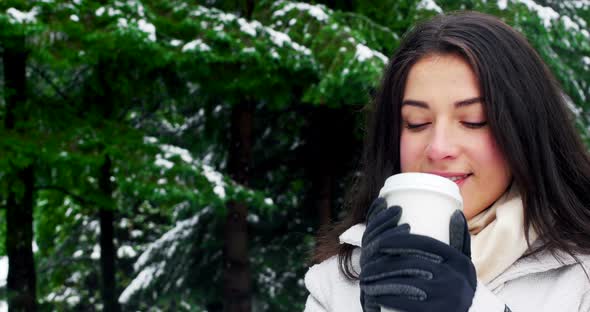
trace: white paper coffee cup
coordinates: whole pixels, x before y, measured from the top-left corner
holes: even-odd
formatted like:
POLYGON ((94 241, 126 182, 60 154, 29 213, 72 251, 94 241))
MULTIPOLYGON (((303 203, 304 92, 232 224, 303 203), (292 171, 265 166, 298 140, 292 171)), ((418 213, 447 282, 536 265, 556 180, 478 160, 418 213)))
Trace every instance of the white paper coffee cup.
POLYGON ((398 205, 402 207, 402 214, 399 224, 407 223, 411 226, 410 233, 428 236, 449 244, 449 229, 450 219, 454 211, 463 209, 463 200, 458 186, 452 181, 446 178, 434 174, 410 172, 410 173, 402 173, 391 176, 386 180, 379 194, 379 196, 384 198, 387 202, 388 206, 398 205))
MULTIPOLYGON (((401 173, 389 177, 380 191, 379 197, 383 197, 386 201, 388 206, 398 205, 402 207, 402 215, 398 224, 408 223, 410 226, 410 233, 428 236, 443 242, 449 245, 449 228, 451 216, 455 210, 463 210, 463 202, 459 188, 455 183, 448 179, 437 175, 424 173, 401 173)), ((399 311, 383 308, 381 308, 381 312, 397 312, 399 311)))

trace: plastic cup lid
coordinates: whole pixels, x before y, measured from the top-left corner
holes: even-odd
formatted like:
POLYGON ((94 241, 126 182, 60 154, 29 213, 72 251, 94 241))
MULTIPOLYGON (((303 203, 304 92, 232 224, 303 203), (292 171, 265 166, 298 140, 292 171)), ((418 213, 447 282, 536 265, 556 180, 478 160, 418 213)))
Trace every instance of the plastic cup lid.
POLYGON ((448 179, 437 175, 426 173, 410 172, 408 173, 404 173, 396 174, 387 178, 379 195, 380 196, 393 191, 413 189, 418 190, 426 190, 435 192, 449 196, 462 204, 462 197, 459 188, 455 183, 448 179))

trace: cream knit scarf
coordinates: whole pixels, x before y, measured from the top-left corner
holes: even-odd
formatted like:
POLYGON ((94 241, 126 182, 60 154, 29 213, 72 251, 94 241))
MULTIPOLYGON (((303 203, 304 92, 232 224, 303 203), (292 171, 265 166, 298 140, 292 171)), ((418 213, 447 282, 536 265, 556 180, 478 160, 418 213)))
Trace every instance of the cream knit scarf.
MULTIPOLYGON (((474 263, 477 273, 478 279, 487 284, 503 272, 524 254, 528 248, 524 231, 524 210, 521 197, 517 187, 514 185, 490 207, 468 221, 468 225, 471 236, 472 262, 474 263)), ((531 243, 538 237, 532 230, 529 232, 531 243)))

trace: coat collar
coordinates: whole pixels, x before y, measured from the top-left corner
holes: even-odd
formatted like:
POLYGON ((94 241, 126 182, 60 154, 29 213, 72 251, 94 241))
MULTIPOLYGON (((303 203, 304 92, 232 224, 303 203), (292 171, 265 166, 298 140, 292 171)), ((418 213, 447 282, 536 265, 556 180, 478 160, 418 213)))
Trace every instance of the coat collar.
MULTIPOLYGON (((575 264, 577 263, 575 259, 569 255, 561 252, 557 252, 558 258, 554 257, 549 251, 544 251, 536 255, 523 257, 518 260, 504 272, 489 283, 488 286, 493 289, 509 281, 531 274, 544 272, 575 264)), ((362 237, 366 227, 362 222, 349 228, 339 236, 340 244, 348 244, 359 247, 362 247, 362 237)), ((590 272, 590 255, 579 255, 578 257, 584 266, 586 270, 590 272)))
POLYGON ((362 223, 360 223, 351 227, 341 234, 339 237, 340 244, 349 244, 354 246, 361 247, 362 245, 362 237, 366 227, 366 225, 362 223))

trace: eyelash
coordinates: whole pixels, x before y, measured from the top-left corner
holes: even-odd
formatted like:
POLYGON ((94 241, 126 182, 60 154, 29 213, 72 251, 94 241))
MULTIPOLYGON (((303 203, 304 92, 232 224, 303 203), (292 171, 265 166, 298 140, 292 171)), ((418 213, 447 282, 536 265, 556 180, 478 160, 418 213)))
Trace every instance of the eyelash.
MULTIPOLYGON (((478 129, 483 127, 487 125, 486 121, 477 123, 465 122, 460 122, 466 127, 472 129, 478 129)), ((430 123, 414 124, 406 123, 406 128, 410 130, 418 130, 423 127, 429 124, 430 123)))

